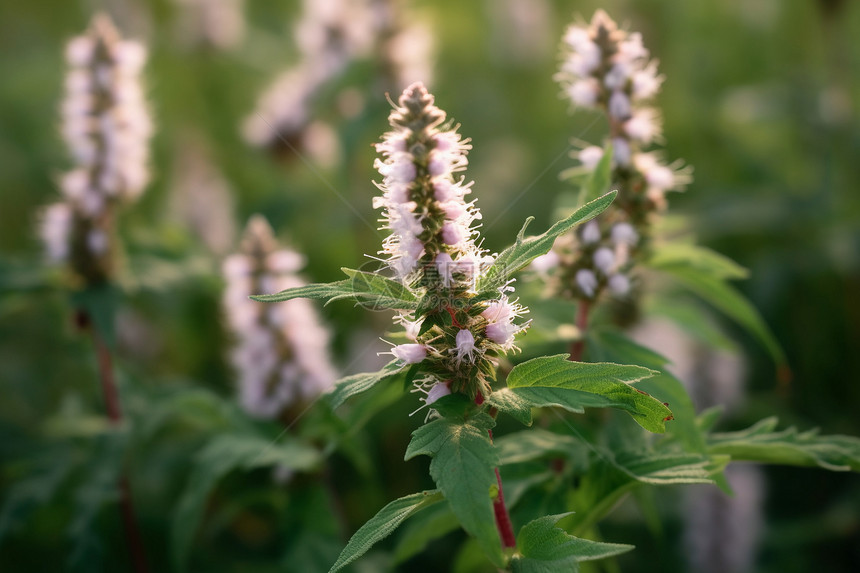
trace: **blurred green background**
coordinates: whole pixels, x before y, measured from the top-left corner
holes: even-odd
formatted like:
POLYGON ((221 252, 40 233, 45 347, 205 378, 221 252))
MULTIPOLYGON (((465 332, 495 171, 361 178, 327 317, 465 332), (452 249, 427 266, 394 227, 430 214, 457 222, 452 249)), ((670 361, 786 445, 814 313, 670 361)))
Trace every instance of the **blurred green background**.
MULTIPOLYGON (((606 126, 586 112, 572 114, 554 81, 559 37, 575 13, 588 18, 598 6, 641 34, 667 78, 658 102, 664 111, 667 158, 682 158, 695 168, 694 183, 669 203, 706 244, 751 269, 751 279, 737 286, 754 302, 788 353, 792 383, 778 390, 774 366, 762 349, 738 331, 745 358, 748 400, 730 424, 739 427, 773 413, 789 424, 860 436, 860 120, 860 3, 843 0, 725 0, 718 2, 509 0, 408 2, 408 17, 422 20, 432 29, 436 50, 430 89, 473 144, 469 172, 484 219, 485 246, 496 251, 510 242, 526 215, 537 216, 536 229, 550 222, 553 201, 567 186, 557 174, 570 164, 570 138, 599 142, 606 126)), ((380 234, 375 231, 373 144, 386 129, 388 108, 371 62, 356 63, 315 101, 314 115, 335 127, 341 161, 327 166, 283 153, 278 157, 244 143, 239 128, 272 78, 298 59, 293 29, 301 8, 297 1, 249 0, 244 4, 245 34, 236 46, 224 50, 196 43, 182 27, 182 6, 169 0, 51 1, 0 4, 0 282, 0 501, 37 465, 79 468, 69 456, 94 456, 84 422, 99 425, 102 408, 89 344, 73 332, 66 294, 41 282, 42 250, 34 227, 40 208, 58 197, 56 176, 71 165, 57 129, 64 68, 63 43, 84 30, 93 11, 105 8, 129 37, 142 40, 151 48, 145 82, 157 128, 153 144, 153 181, 139 203, 124 212, 120 225, 127 252, 118 355, 127 408, 144 421, 151 398, 177 387, 202 386, 229 399, 234 379, 225 359, 229 341, 219 307, 221 257, 251 213, 264 213, 284 240, 309 257, 304 275, 315 282, 338 279, 340 266, 356 267, 379 248, 380 234), (220 224, 204 242, 183 213, 183 178, 198 156, 207 160, 229 189, 220 224), (363 96, 363 111, 345 120, 338 113, 344 89, 363 96)), ((856 476, 802 469, 767 468, 766 523, 755 572, 860 571, 860 485, 856 476)), ((428 485, 425 460, 400 461, 415 420, 407 417, 415 400, 402 399, 372 421, 365 438, 376 470, 359 477, 345 460, 335 457, 335 481, 343 488, 350 527, 354 530, 386 501, 428 485)), ((188 423, 171 429, 128 461, 136 485, 144 536, 156 570, 167 571, 169 514, 187 471, 186 459, 206 436, 188 423)), ((199 542, 208 554, 195 562, 200 571, 276 571, 282 545, 269 537, 273 520, 297 539, 299 527, 258 499, 245 499, 199 542)), ((0 542, 0 568, 4 571, 58 571, 79 546, 69 528, 87 506, 85 496, 66 488, 0 542)), ((637 550, 619 560, 625 571, 681 571, 683 561, 677 513, 667 510, 664 534, 656 540, 637 522, 609 522, 604 533, 609 541, 636 542, 637 550)), ((361 353, 389 324, 387 316, 336 303, 321 311, 333 330, 336 362, 349 373, 379 364, 361 353)), ((86 527, 102 546, 90 570, 126 570, 122 539, 113 507, 99 509, 86 527)), ((249 496, 248 478, 266 495, 281 496, 264 472, 224 484, 249 496)), ((403 565, 403 571, 445 570, 447 548, 403 565)), ((450 548, 459 538, 455 534, 433 547, 450 548)), ((74 483, 96 479, 77 468, 74 483)))

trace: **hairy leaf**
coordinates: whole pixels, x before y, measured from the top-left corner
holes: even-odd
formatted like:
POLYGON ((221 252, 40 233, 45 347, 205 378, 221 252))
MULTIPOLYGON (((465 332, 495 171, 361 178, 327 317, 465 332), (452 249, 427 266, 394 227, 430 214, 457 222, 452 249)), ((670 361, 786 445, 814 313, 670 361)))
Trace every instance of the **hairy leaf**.
POLYGON ((214 437, 197 456, 192 472, 173 515, 172 532, 172 555, 174 566, 177 570, 184 571, 187 557, 193 538, 204 512, 208 496, 220 479, 235 469, 248 470, 261 467, 277 466, 295 470, 308 470, 320 462, 320 455, 315 449, 297 440, 288 439, 275 442, 259 436, 225 434, 214 437))
POLYGON ((520 420, 532 418, 525 415, 530 407, 558 406, 577 413, 582 413, 586 407, 610 407, 625 410, 644 428, 653 432, 665 432, 665 420, 671 417, 671 411, 663 404, 649 395, 629 385, 656 374, 648 368, 607 363, 580 363, 567 360, 567 354, 532 359, 513 367, 507 378, 507 392, 495 392, 490 397, 490 404, 520 420), (499 393, 499 398, 493 399, 499 393))
POLYGON ((431 457, 430 472, 432 478, 444 495, 464 529, 476 538, 484 551, 495 565, 502 566, 501 544, 495 525, 491 496, 491 489, 496 486, 495 468, 498 464, 498 456, 487 432, 496 424, 491 417, 483 412, 467 419, 440 418, 422 426, 414 431, 405 456, 406 461, 418 455, 427 455, 431 457))
POLYGON ((515 243, 502 251, 496 259, 493 265, 479 282, 477 289, 479 293, 495 290, 511 279, 513 274, 525 267, 538 256, 545 254, 550 250, 556 238, 572 229, 578 225, 595 217, 607 208, 616 197, 617 192, 613 191, 602 196, 582 206, 568 217, 556 223, 543 233, 536 236, 524 237, 525 231, 532 218, 527 219, 519 233, 515 243))
POLYGON ((617 555, 632 550, 633 546, 629 545, 597 542, 575 537, 555 525, 559 521, 572 513, 547 516, 534 520, 522 527, 517 537, 517 546, 522 557, 514 560, 512 570, 525 572, 578 571, 577 563, 583 561, 600 559, 617 555))
POLYGON ((749 428, 738 432, 716 433, 708 437, 709 451, 715 454, 727 454, 734 460, 743 460, 786 465, 819 467, 833 471, 849 471, 860 472, 860 438, 841 435, 820 436, 817 429, 801 432, 792 427, 776 432, 778 421, 774 416, 763 420, 749 428))
POLYGON ((330 283, 318 283, 287 289, 275 294, 250 296, 252 299, 261 302, 280 302, 298 298, 305 298, 325 300, 326 305, 333 301, 345 299, 354 300, 356 304, 375 310, 384 309, 412 310, 417 308, 418 302, 414 295, 400 283, 377 274, 345 268, 341 269, 350 278, 330 283))
POLYGON ((367 373, 361 373, 345 377, 336 382, 334 388, 330 393, 330 399, 332 408, 337 408, 345 402, 348 398, 368 390, 378 383, 382 381, 397 375, 403 371, 406 367, 400 361, 394 360, 378 371, 367 373))
POLYGON ((348 543, 328 573, 335 573, 364 554, 376 543, 389 535, 404 521, 412 515, 424 508, 441 501, 443 497, 440 492, 433 490, 409 495, 391 502, 384 507, 372 518, 361 527, 350 539, 348 543))

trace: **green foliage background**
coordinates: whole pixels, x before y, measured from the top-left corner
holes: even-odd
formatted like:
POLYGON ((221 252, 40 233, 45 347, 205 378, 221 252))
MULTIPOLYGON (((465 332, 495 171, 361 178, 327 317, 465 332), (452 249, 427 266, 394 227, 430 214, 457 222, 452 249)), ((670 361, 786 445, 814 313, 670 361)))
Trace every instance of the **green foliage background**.
MULTIPOLYGON (((0 543, 0 568, 6 571, 55 571, 66 565, 75 546, 107 571, 126 567, 117 513, 98 496, 110 496, 112 452, 127 451, 147 547, 157 570, 168 570, 170 514, 188 476, 188 461, 225 414, 207 395, 231 397, 233 378, 224 356, 229 343, 219 308, 218 260, 172 217, 167 200, 182 165, 181 147, 202 143, 233 189, 239 226, 253 213, 265 213, 282 237, 308 256, 307 278, 319 282, 341 279, 340 266, 353 267, 378 248, 380 237, 367 222, 375 223, 372 143, 385 128, 388 107, 381 94, 372 91, 371 66, 353 68, 342 82, 362 88, 369 102, 365 114, 338 127, 345 161, 329 171, 296 160, 278 161, 242 142, 238 128, 273 75, 296 60, 291 23, 298 13, 297 2, 248 0, 246 41, 231 53, 196 49, 182 42, 176 25, 177 7, 167 0, 98 2, 49 0, 0 4, 0 404, 0 500, 8 501, 15 486, 41 464, 67 485, 40 503, 36 512, 0 543), (84 29, 94 7, 109 9, 125 31, 149 44, 148 90, 158 128, 154 143, 154 180, 141 201, 122 216, 130 284, 121 304, 158 334, 159 344, 143 347, 120 339, 119 354, 125 407, 137 425, 163 414, 148 408, 179 389, 200 388, 198 401, 177 406, 180 415, 145 445, 96 440, 104 426, 90 345, 73 332, 66 295, 44 284, 35 222, 39 208, 57 197, 55 177, 70 164, 57 132, 65 40, 84 29), (70 542, 69 525, 95 536, 90 545, 70 542), (89 497, 67 484, 91 484, 89 497)), ((438 48, 432 91, 474 144, 469 170, 484 217, 485 246, 496 251, 511 242, 525 215, 537 216, 536 229, 550 223, 552 201, 567 187, 556 175, 572 163, 567 154, 571 136, 598 142, 605 127, 586 112, 571 116, 554 80, 557 41, 574 12, 589 17, 597 6, 639 31, 667 77, 659 102, 664 111, 667 158, 681 157, 695 167, 695 181, 686 194, 671 196, 671 209, 711 247, 751 269, 750 279, 738 284, 763 315, 786 352, 793 376, 789 386, 778 387, 772 361, 754 341, 736 333, 749 362, 747 405, 725 428, 734 430, 772 413, 799 427, 820 426, 824 432, 860 435, 860 296, 860 44, 860 3, 835 0, 684 2, 669 1, 549 2, 548 30, 537 38, 536 57, 527 59, 499 32, 494 1, 414 1, 415 15, 431 23, 438 48)), ((856 476, 803 469, 768 468, 767 527, 757 571, 856 571, 860 565, 860 487, 856 476)), ((332 564, 340 547, 315 547, 309 533, 337 529, 330 522, 295 523, 286 509, 301 504, 326 506, 324 500, 277 488, 265 470, 227 476, 217 491, 223 501, 199 536, 194 571, 277 571, 286 545, 332 564)), ((339 454, 332 472, 352 531, 392 499, 431 487, 425 459, 401 460, 417 418, 407 418, 415 400, 405 397, 382 411, 356 441, 370 452, 363 471, 339 454)), ((618 560, 625 571, 681 571, 680 527, 672 497, 660 495, 663 533, 655 540, 639 519, 608 521, 605 539, 638 545, 618 560)), ((335 332, 336 362, 345 369, 355 360, 357 332, 383 333, 389 318, 336 302, 322 311, 335 332)), ((455 532, 434 543, 434 550, 400 565, 402 571, 443 570, 461 535, 455 532)), ((319 99, 319 117, 334 117, 333 93, 319 99)))

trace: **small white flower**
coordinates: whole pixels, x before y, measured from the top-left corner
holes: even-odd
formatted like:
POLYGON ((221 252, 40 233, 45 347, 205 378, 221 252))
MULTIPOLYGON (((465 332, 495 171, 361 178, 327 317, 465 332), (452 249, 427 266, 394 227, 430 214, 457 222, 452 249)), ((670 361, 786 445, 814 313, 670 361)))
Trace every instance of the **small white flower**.
POLYGON ((600 88, 599 83, 596 78, 590 77, 573 83, 567 89, 568 96, 575 105, 583 107, 591 107, 596 104, 600 93, 600 88))
POLYGON ((407 364, 414 364, 423 361, 427 355, 427 348, 421 344, 408 343, 394 346, 391 351, 396 358, 407 364))
POLYGON ((428 406, 433 404, 435 402, 440 398, 451 394, 448 384, 442 382, 438 382, 431 387, 426 397, 425 402, 428 406))
POLYGON ((448 220, 443 223, 441 234, 443 242, 448 245, 453 246, 458 246, 467 239, 469 235, 467 230, 455 222, 448 220))
POLYGON ((539 256, 534 259, 530 265, 531 269, 540 274, 545 274, 558 266, 560 262, 560 258, 557 252, 552 250, 547 253, 539 256))
POLYGON ((625 131, 630 138, 637 140, 647 145, 651 143, 661 132, 660 116, 654 108, 642 108, 634 111, 632 116, 624 125, 625 131))
POLYGON ((614 224, 611 230, 611 239, 615 245, 624 244, 631 246, 635 246, 637 244, 639 237, 633 226, 625 222, 614 224))
POLYGON ((613 294, 617 296, 624 296, 628 294, 630 290, 630 281, 626 275, 619 273, 611 276, 608 280, 608 287, 613 294))
POLYGON ((604 149, 598 146, 588 146, 577 153, 577 157, 582 164, 589 170, 594 170, 604 154, 604 149))
POLYGON ((449 288, 452 284, 453 280, 452 275, 455 270, 455 266, 452 258, 447 252, 441 252, 436 255, 435 262, 436 269, 439 276, 444 287, 449 288))
POLYGON ((663 191, 671 189, 675 186, 675 179, 673 171, 667 166, 656 164, 645 173, 645 178, 650 187, 663 191))
POLYGON ((460 329, 455 338, 456 349, 451 349, 456 352, 456 357, 458 361, 468 360, 470 362, 474 362, 476 350, 474 336, 470 330, 466 329, 460 329))
POLYGON ((599 224, 594 220, 588 222, 582 227, 581 238, 583 243, 588 244, 593 244, 599 242, 602 237, 599 224))
POLYGON ((598 283, 596 276, 590 269, 581 269, 576 272, 575 279, 577 285, 584 294, 588 297, 593 297, 595 293, 598 283))
POLYGON ((609 115, 618 119, 625 119, 629 117, 631 113, 631 104, 627 95, 621 91, 614 91, 609 99, 608 110, 609 115))
POLYGON ((594 252, 593 258, 595 266, 605 275, 609 274, 615 265, 615 256, 612 250, 607 247, 601 247, 594 252))

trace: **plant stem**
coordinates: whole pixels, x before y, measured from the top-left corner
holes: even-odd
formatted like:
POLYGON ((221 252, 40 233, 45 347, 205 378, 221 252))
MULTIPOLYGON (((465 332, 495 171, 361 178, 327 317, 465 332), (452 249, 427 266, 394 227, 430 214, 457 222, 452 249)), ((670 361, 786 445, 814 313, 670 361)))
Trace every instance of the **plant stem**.
MULTIPOLYGON (((109 419, 114 426, 118 426, 122 420, 122 413, 117 386, 115 380, 110 349, 102 339, 88 314, 84 311, 79 312, 79 322, 89 328, 97 357, 99 375, 107 413, 109 419)), ((119 483, 120 497, 119 501, 125 536, 135 573, 148 573, 149 570, 132 500, 130 486, 126 472, 120 474, 119 483)))
POLYGON ((501 477, 498 468, 495 468, 495 474, 497 479, 498 489, 498 495, 493 502, 493 506, 497 528, 499 532, 503 548, 512 548, 516 547, 516 542, 509 514, 504 499, 501 477))
POLYGON ((570 356, 570 361, 580 361, 583 355, 585 346, 585 334, 587 329, 590 307, 591 306, 589 301, 581 299, 577 309, 576 321, 576 325, 579 331, 579 339, 571 343, 570 356))
MULTIPOLYGON (((498 493, 497 497, 493 501, 493 508, 497 528, 503 548, 516 548, 516 541, 509 514, 504 499, 502 482, 498 468, 493 468, 497 479, 498 493)), ((495 419, 498 411, 495 407, 491 407, 489 411, 490 416, 495 419)), ((483 402, 483 396, 479 393, 475 402, 479 404, 483 402)), ((493 440, 493 433, 491 429, 487 432, 492 443, 493 440)))

